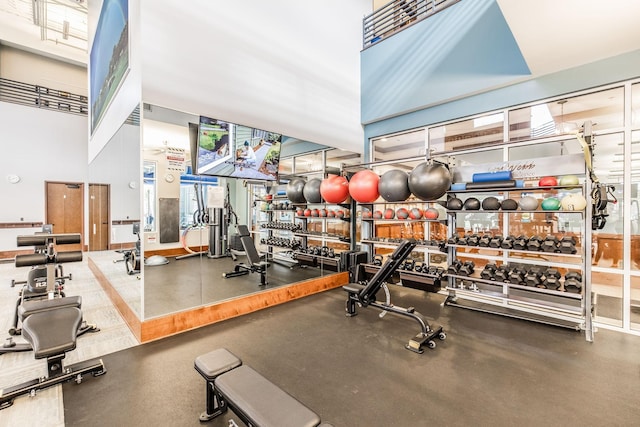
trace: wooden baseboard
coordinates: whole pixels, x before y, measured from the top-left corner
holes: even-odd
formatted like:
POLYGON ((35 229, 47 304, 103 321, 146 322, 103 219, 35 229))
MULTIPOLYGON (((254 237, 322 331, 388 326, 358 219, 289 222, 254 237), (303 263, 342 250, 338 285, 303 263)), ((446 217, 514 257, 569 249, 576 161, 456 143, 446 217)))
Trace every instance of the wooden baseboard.
MULTIPOLYGON (((173 257, 185 255, 189 253, 182 247, 167 249, 151 250, 144 250, 144 257, 146 258, 155 255, 160 255, 166 257, 173 257)), ((189 249, 194 252, 208 251, 208 246, 204 246, 200 247, 190 247, 189 249)))

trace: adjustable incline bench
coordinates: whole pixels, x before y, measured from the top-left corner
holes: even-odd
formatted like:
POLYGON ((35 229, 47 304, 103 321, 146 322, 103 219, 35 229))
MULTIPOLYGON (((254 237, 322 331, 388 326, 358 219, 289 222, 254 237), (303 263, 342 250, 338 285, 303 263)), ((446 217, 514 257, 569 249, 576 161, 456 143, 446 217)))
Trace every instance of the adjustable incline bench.
POLYGON ((266 273, 269 263, 262 260, 256 248, 253 239, 244 225, 246 234, 242 233, 242 229, 238 226, 239 231, 241 232, 240 236, 240 240, 247 258, 248 265, 241 263, 235 265, 234 270, 235 271, 223 273, 223 278, 230 278, 244 275, 256 272, 260 274, 261 281, 260 286, 267 286, 266 277, 266 273))
POLYGON ((205 422, 225 413, 230 408, 246 425, 254 427, 331 427, 330 424, 322 423, 318 415, 299 401, 284 391, 247 365, 243 365, 241 360, 226 349, 221 348, 195 358, 195 369, 206 379, 206 411, 200 415, 200 421, 205 422))
MULTIPOLYGON (((47 359, 48 373, 46 377, 37 378, 18 385, 3 389, 0 395, 0 410, 11 406, 15 397, 25 394, 35 395, 36 391, 73 379, 79 384, 84 374, 90 373, 94 376, 103 375, 106 371, 101 359, 86 361, 65 367, 62 362, 67 352, 76 348, 76 340, 83 323, 79 297, 65 297, 36 301, 25 301, 30 304, 22 312, 22 335, 28 343, 26 349, 33 350, 36 359, 47 359)), ((50 250, 49 254, 16 255, 16 266, 30 266, 46 264, 48 268, 48 286, 54 286, 55 278, 55 264, 82 260, 82 251, 56 253, 50 250)), ((48 244, 54 244, 58 240, 63 243, 70 235, 51 235, 45 236, 48 240, 48 244)), ((0 354, 9 351, 23 351, 25 350, 12 350, 19 345, 15 345, 9 348, 0 348, 0 354)), ((78 234, 73 240, 80 238, 78 234)))
POLYGON ((381 303, 376 300, 376 294, 382 287, 386 287, 386 283, 400 265, 410 254, 415 247, 417 243, 413 238, 403 241, 394 251, 367 284, 350 283, 342 287, 349 294, 346 303, 346 316, 351 317, 357 315, 356 306, 366 307, 370 306, 389 312, 414 319, 419 323, 422 330, 405 345, 406 349, 419 353, 423 353, 422 346, 426 343, 431 350, 437 346, 433 338, 446 339, 446 335, 441 326, 433 329, 425 319, 412 307, 404 308, 395 306, 388 301, 381 303))

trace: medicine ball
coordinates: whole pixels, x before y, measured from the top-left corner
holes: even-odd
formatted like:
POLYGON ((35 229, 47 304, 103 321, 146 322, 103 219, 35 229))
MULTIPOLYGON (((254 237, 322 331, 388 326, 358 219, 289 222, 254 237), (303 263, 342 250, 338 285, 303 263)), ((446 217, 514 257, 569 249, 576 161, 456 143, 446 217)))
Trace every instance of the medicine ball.
POLYGON ((423 216, 423 212, 421 209, 417 208, 412 208, 409 212, 409 217, 412 219, 421 219, 423 216))
POLYGON ((393 209, 389 208, 387 208, 384 213, 384 218, 387 219, 394 219, 395 215, 395 211, 393 209))
POLYGON ((545 199, 544 199, 542 203, 541 204, 542 209, 548 211, 559 210, 561 206, 561 204, 560 200, 554 197, 550 197, 545 199))
POLYGON ((345 215, 344 211, 340 209, 339 209, 335 211, 335 217, 338 218, 343 218, 345 215))
POLYGON ((396 210, 396 217, 399 219, 407 219, 409 216, 409 211, 405 208, 401 207, 396 210))
POLYGON ((485 210, 499 210, 501 205, 500 201, 495 197, 491 196, 490 197, 486 197, 482 202, 482 209, 485 210))
POLYGON ((411 194, 408 185, 408 173, 398 169, 394 169, 386 172, 380 177, 378 185, 378 191, 381 197, 385 200, 390 202, 405 201, 411 194))
POLYGON ((361 214, 362 218, 369 219, 367 218, 372 218, 372 212, 369 210, 363 210, 361 214))
POLYGON ((376 219, 381 219, 383 218, 383 214, 380 210, 376 210, 373 214, 373 218, 376 219))
POLYGON ((439 211, 437 209, 433 208, 429 208, 424 211, 424 215, 425 219, 433 220, 438 219, 439 215, 439 211))
POLYGON ((349 193, 354 200, 361 203, 370 203, 376 200, 379 196, 378 190, 379 176, 371 170, 365 169, 354 174, 349 181, 349 193))
POLYGON ((563 210, 574 211, 580 211, 585 209, 587 202, 583 195, 578 193, 571 193, 561 199, 561 205, 563 210))
POLYGON ((296 211, 296 215, 299 216, 303 216, 304 214, 304 210, 302 208, 298 208, 296 211))
POLYGON ((461 210, 463 207, 463 203, 461 199, 457 198, 453 197, 455 198, 450 198, 447 202, 446 208, 450 210, 461 210))
POLYGON ((560 176, 559 185, 562 186, 570 186, 579 185, 579 180, 577 176, 573 175, 566 175, 561 177, 560 176))
POLYGON ((526 196, 522 198, 521 198, 519 202, 520 208, 523 210, 535 210, 538 208, 539 200, 532 196, 526 196))
POLYGON ((336 216, 335 211, 331 210, 327 210, 327 217, 334 217, 336 216))
POLYGON ((548 187, 557 186, 558 184, 556 177, 552 176, 547 176, 541 178, 538 183, 538 186, 543 187, 548 187))
POLYGON ((304 210, 304 216, 306 217, 310 217, 311 215, 311 209, 308 209, 308 208, 304 210))
POLYGON ((518 208, 518 204, 515 200, 511 199, 506 199, 501 202, 501 208, 504 210, 517 210, 518 208))
POLYGON ((323 209, 319 209, 319 216, 322 217, 327 217, 327 209, 321 208, 323 209))
POLYGON ((431 164, 427 162, 423 162, 414 168, 409 174, 408 183, 410 192, 420 199, 426 201, 431 200, 435 200, 443 196, 450 187, 452 179, 449 169, 444 165, 437 163, 431 164))
POLYGON ((320 196, 328 203, 342 203, 349 197, 349 182, 344 176, 331 175, 322 181, 320 187, 320 196))
POLYGON ((305 203, 306 201, 303 193, 303 189, 305 185, 305 180, 301 178, 292 178, 288 183, 286 187, 286 194, 288 199, 293 203, 305 203))
POLYGON ((474 197, 470 197, 465 200, 465 201, 463 206, 465 210, 479 210, 481 205, 479 200, 474 197))
POLYGON ((311 216, 314 217, 319 217, 319 210, 315 208, 313 209, 311 209, 311 216))
POLYGON ((313 178, 307 182, 304 186, 303 191, 303 195, 305 199, 308 203, 322 203, 322 198, 320 192, 320 186, 322 182, 319 178, 313 178))

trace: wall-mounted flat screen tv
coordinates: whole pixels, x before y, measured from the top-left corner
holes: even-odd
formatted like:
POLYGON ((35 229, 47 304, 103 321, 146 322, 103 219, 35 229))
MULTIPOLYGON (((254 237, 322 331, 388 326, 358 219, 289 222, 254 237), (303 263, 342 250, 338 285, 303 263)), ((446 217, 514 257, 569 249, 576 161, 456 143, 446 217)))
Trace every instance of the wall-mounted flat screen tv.
POLYGON ((282 135, 275 133, 201 116, 198 131, 198 137, 197 174, 255 180, 277 181, 278 177, 278 170, 282 140, 282 135))

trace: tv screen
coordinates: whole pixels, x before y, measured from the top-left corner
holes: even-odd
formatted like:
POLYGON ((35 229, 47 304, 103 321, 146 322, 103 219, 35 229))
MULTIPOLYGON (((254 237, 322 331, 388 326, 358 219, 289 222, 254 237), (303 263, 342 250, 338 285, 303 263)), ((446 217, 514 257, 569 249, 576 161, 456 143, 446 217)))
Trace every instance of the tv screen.
POLYGON ((278 170, 282 140, 282 135, 275 133, 222 121, 201 116, 198 131, 198 138, 197 173, 203 175, 258 180, 276 181, 278 177, 278 170))

